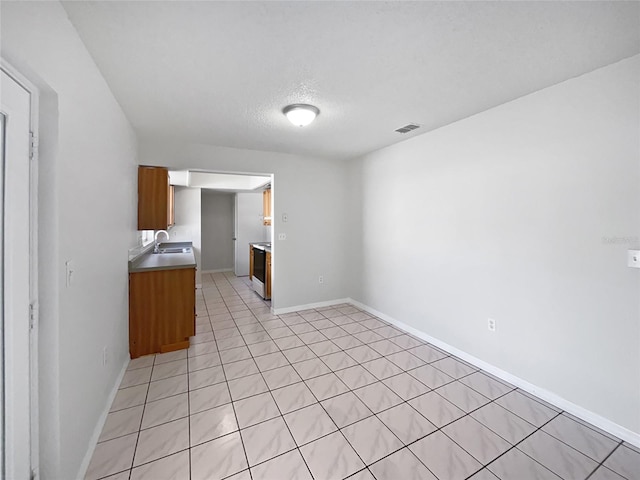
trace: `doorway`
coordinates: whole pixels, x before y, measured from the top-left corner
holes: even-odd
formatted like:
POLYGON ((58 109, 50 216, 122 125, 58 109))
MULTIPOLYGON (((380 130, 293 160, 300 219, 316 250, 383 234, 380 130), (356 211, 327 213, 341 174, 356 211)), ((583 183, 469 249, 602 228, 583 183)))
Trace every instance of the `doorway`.
POLYGON ((234 272, 237 277, 249 276, 249 244, 252 242, 271 242, 271 228, 264 225, 263 204, 263 195, 261 190, 260 192, 242 193, 237 193, 235 197, 235 233, 234 237, 235 241, 235 263, 234 272))
POLYGON ((33 222, 36 202, 36 155, 34 134, 37 103, 37 90, 3 63, 1 71, 0 88, 2 92, 0 111, 0 203, 2 207, 0 226, 0 262, 2 266, 0 304, 1 328, 0 357, 2 377, 2 385, 0 425, 3 431, 0 440, 3 453, 0 466, 3 478, 29 478, 33 475, 37 476, 37 391, 36 384, 37 346, 35 333, 36 305, 36 293, 35 227, 33 222))
MULTIPOLYGON (((249 276, 249 242, 272 242, 271 221, 267 222, 271 215, 272 202, 266 212, 263 200, 263 191, 272 188, 274 178, 273 174, 211 171, 196 169, 173 169, 169 167, 170 182, 173 186, 200 190, 200 204, 187 207, 192 210, 197 207, 200 211, 198 228, 191 226, 189 231, 199 233, 200 257, 198 268, 203 273, 216 273, 233 272, 237 277, 249 276)), ((176 212, 176 224, 173 228, 182 228, 176 212)), ((176 196, 176 211, 179 202, 176 196)))

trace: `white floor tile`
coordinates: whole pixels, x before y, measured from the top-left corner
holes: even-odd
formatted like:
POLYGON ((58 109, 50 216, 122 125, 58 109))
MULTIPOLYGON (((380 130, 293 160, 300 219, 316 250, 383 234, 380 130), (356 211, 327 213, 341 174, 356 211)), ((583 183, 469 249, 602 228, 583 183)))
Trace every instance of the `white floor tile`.
POLYGON ((270 313, 270 304, 255 295, 247 278, 238 278, 228 272, 203 275, 203 288, 197 291, 197 334, 188 350, 145 356, 129 363, 87 472, 86 479, 123 480, 163 479, 224 480, 343 479, 357 480, 468 479, 472 480, 584 478, 592 472, 591 480, 621 480, 633 478, 640 469, 640 449, 631 448, 618 439, 432 346, 347 303, 278 316, 270 313))

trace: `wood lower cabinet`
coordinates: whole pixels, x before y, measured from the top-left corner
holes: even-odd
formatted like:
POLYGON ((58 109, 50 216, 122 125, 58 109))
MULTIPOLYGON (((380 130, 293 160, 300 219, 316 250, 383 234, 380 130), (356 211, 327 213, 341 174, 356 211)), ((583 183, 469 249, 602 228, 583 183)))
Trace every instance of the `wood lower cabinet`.
POLYGON ((266 251, 266 262, 265 285, 265 298, 270 300, 271 296, 271 259, 271 253, 266 251))
POLYGON ((195 335, 195 267, 182 269, 162 270, 129 273, 129 329, 130 355, 132 359, 147 354, 168 352, 189 347, 189 337, 195 335))
POLYGON ((254 259, 255 257, 253 247, 251 244, 249 247, 250 252, 249 267, 249 280, 251 281, 253 276, 254 268, 254 259))

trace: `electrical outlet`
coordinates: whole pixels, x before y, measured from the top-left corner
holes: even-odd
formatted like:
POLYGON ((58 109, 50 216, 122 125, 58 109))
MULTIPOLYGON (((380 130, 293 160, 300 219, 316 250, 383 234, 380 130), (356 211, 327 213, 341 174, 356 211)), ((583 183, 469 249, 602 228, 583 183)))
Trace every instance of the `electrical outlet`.
POLYGON ((496 331, 496 320, 489 318, 488 321, 488 330, 493 332, 496 331))
POLYGON ((278 240, 286 240, 286 233, 280 233, 278 236, 278 240))
POLYGON ((103 349, 103 356, 102 360, 103 362, 103 366, 105 366, 107 365, 109 360, 108 355, 108 347, 105 346, 103 349))
POLYGON ((322 275, 321 274, 318 278, 318 282, 319 284, 323 284, 324 283, 324 279, 322 275))

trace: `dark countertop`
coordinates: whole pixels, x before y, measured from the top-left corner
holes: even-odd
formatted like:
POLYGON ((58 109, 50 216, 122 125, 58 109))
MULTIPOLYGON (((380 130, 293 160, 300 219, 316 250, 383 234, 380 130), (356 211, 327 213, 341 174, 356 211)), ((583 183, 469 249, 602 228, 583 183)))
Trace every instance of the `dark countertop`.
MULTIPOLYGON (((153 254, 153 247, 148 250, 129 262, 129 273, 134 273, 150 271, 180 269, 196 267, 196 261, 191 242, 187 242, 190 249, 189 253, 177 253, 153 254)), ((170 243, 164 243, 160 246, 169 247, 173 245, 180 246, 186 246, 186 242, 178 242, 174 244, 170 243)))

